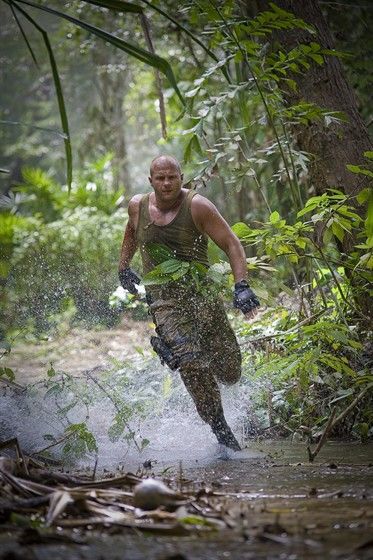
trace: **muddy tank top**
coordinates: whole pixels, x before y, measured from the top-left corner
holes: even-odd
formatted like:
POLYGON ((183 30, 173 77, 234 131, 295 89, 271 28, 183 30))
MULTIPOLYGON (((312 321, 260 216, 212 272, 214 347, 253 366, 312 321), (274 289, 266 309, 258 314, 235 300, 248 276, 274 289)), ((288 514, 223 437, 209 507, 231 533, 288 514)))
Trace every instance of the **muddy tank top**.
POLYGON ((143 273, 146 274, 155 267, 157 263, 153 262, 146 249, 147 243, 154 243, 163 244, 173 251, 175 258, 181 260, 189 262, 193 260, 209 267, 207 252, 208 239, 206 235, 200 232, 195 225, 191 213, 191 203, 192 199, 196 193, 195 191, 189 191, 182 202, 178 212, 173 220, 168 225, 156 225, 151 219, 149 213, 149 193, 143 196, 140 202, 139 219, 136 231, 136 236, 142 259, 143 267, 143 273))

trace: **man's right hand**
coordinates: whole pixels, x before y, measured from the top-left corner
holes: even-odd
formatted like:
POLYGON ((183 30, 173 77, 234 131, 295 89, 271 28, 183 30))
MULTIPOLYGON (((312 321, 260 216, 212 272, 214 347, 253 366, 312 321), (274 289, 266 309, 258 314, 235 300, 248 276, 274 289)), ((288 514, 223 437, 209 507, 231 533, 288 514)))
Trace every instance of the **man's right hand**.
POLYGON ((118 275, 121 286, 129 292, 135 296, 138 292, 135 284, 139 284, 141 280, 138 276, 131 268, 128 267, 118 271, 118 275))

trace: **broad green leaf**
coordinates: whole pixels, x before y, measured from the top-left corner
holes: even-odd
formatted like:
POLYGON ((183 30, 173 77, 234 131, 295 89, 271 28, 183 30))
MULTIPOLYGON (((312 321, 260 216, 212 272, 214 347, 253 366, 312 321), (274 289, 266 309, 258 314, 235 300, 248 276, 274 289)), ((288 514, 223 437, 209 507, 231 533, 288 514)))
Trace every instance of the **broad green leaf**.
POLYGON ((144 10, 139 6, 135 4, 127 2, 123 0, 83 0, 87 3, 101 7, 108 8, 110 10, 120 12, 126 12, 142 14, 144 10))
MULTIPOLYGON (((72 153, 70 137, 69 127, 63 92, 55 58, 47 32, 26 12, 17 4, 12 3, 17 10, 41 33, 45 46, 47 50, 57 96, 62 128, 64 133, 64 139, 67 173, 67 186, 69 191, 71 190, 72 178, 72 153)), ((19 0, 19 2, 42 9, 46 9, 24 0, 19 0)))
POLYGON ((181 268, 182 264, 183 263, 179 260, 175 259, 172 259, 165 261, 158 265, 158 267, 161 273, 166 274, 171 274, 177 271, 181 268))
POLYGON ((56 372, 54 368, 53 367, 52 363, 51 362, 49 369, 47 371, 47 376, 50 378, 55 376, 56 374, 56 372))
POLYGON ((270 223, 274 224, 280 221, 280 216, 279 212, 275 211, 273 212, 272 212, 269 218, 270 223))
POLYGON ((205 277, 208 271, 208 267, 207 267, 201 263, 200 263, 196 261, 192 261, 190 264, 190 268, 192 272, 196 272, 199 276, 204 277, 205 277))
POLYGON ((306 239, 302 238, 298 238, 295 240, 295 244, 302 249, 305 249, 306 247, 306 239))
POLYGON ((310 53, 309 55, 317 64, 321 65, 325 62, 324 61, 323 57, 319 54, 310 53))
POLYGON ((348 170, 352 172, 353 173, 357 174, 361 173, 362 168, 358 165, 347 164, 346 166, 348 170))
POLYGON ((359 192, 359 193, 356 198, 359 203, 359 204, 363 204, 368 201, 371 195, 372 197, 372 189, 370 188, 366 188, 359 192))
POLYGON ((154 262, 158 264, 170 259, 175 258, 174 252, 164 244, 150 242, 146 244, 146 250, 154 262))
POLYGON ((340 225, 340 224, 335 221, 333 221, 331 227, 331 229, 333 233, 337 238, 338 240, 342 242, 344 238, 345 234, 344 230, 340 225))
POLYGON ((5 377, 11 381, 13 381, 15 380, 15 376, 14 372, 11 368, 5 367, 0 367, 0 377, 5 377))
POLYGON ((233 232, 241 239, 245 238, 248 234, 249 235, 252 231, 248 225, 242 222, 235 223, 232 227, 233 232))

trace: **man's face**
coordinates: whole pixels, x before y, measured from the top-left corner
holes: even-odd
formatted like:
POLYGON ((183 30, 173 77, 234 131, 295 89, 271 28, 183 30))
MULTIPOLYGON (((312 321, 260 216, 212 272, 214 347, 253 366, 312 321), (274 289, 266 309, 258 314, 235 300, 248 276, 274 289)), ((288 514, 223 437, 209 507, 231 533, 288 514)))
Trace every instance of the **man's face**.
POLYGON ((177 166, 173 162, 165 160, 163 161, 155 161, 152 167, 152 171, 149 180, 154 190, 157 197, 163 200, 168 201, 176 200, 181 190, 183 176, 177 166))

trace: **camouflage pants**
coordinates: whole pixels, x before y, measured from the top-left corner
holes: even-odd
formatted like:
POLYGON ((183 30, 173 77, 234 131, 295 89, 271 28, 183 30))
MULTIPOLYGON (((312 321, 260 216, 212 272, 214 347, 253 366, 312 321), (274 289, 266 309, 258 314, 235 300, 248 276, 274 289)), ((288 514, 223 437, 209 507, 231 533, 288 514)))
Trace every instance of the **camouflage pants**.
POLYGON ((234 333, 229 323, 221 301, 181 287, 167 288, 152 290, 149 298, 150 312, 153 318, 158 336, 164 341, 172 352, 179 360, 179 371, 182 379, 195 404, 200 417, 212 426, 223 418, 223 412, 219 387, 217 381, 227 384, 234 384, 239 380, 241 373, 241 353, 234 333))

